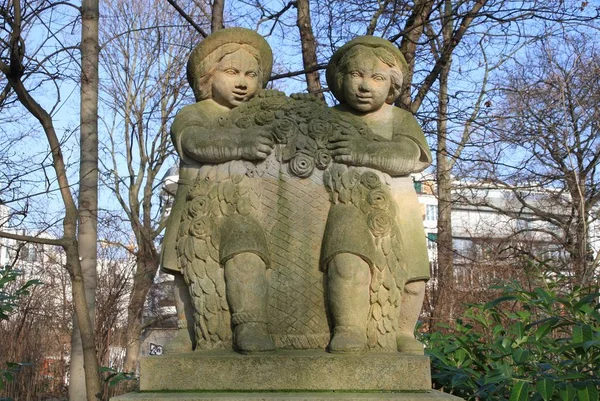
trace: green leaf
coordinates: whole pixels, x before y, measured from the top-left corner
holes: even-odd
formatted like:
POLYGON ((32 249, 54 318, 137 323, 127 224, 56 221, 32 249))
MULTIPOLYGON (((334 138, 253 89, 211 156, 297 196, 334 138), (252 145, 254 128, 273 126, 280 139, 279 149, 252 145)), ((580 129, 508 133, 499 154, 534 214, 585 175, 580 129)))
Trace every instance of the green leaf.
POLYGON ((535 292, 539 298, 543 300, 546 305, 551 305, 553 302, 554 298, 553 294, 550 293, 546 291, 543 288, 539 287, 535 289, 535 292))
POLYGON ((464 362, 466 358, 467 354, 465 350, 461 348, 462 349, 458 349, 455 353, 456 361, 458 366, 461 366, 464 362))
POLYGON ((590 384, 586 387, 581 389, 577 389, 577 396, 579 401, 598 401, 598 390, 591 384, 590 384))
POLYGON ((484 305, 484 309, 490 309, 494 307, 503 302, 517 300, 517 297, 513 295, 506 295, 497 298, 489 302, 484 305))
POLYGON ((573 327, 573 343, 578 344, 593 340, 593 328, 589 325, 577 325, 573 327))
POLYGON ((562 401, 573 401, 576 395, 576 390, 572 384, 568 383, 565 388, 559 390, 559 395, 562 401))
POLYGON ((551 400, 554 393, 555 388, 555 384, 553 380, 547 379, 542 379, 538 381, 536 385, 536 389, 541 396, 544 400, 544 401, 548 401, 551 400))
POLYGON ((514 350, 512 356, 515 363, 520 364, 527 362, 530 356, 530 351, 521 349, 522 348, 519 348, 514 350))
POLYGON ((590 348, 600 348, 600 340, 594 340, 592 341, 588 341, 584 342, 583 347, 585 352, 589 351, 590 348))
POLYGON ((544 323, 539 326, 535 333, 535 337, 536 341, 538 341, 543 338, 549 333, 551 332, 556 324, 560 320, 557 318, 550 318, 544 323))
POLYGON ((517 381, 513 387, 510 396, 509 401, 529 401, 529 391, 530 383, 523 381, 517 381))
POLYGON ((557 379, 561 381, 574 380, 582 380, 587 378, 588 377, 586 374, 582 373, 577 373, 573 372, 575 373, 571 373, 563 374, 558 376, 557 379))

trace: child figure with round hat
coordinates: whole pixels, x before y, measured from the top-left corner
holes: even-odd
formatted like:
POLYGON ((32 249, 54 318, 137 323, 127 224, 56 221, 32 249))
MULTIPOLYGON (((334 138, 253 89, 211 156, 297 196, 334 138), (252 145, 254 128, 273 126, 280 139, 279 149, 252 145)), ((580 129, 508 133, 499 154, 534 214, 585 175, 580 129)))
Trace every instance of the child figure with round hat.
MULTIPOLYGON (((340 103, 333 108, 347 118, 358 118, 371 129, 373 136, 361 135, 355 131, 339 132, 330 138, 328 147, 335 162, 348 166, 349 172, 372 178, 377 185, 381 182, 387 193, 371 189, 367 205, 370 209, 351 208, 342 203, 331 205, 322 247, 322 259, 328 280, 328 296, 334 331, 329 346, 330 352, 348 352, 364 350, 367 346, 367 324, 373 317, 381 319, 381 307, 377 305, 376 282, 381 276, 381 264, 393 264, 390 275, 396 278, 399 296, 391 300, 392 310, 400 311, 398 316, 393 317, 389 326, 378 324, 381 332, 389 331, 393 347, 402 352, 423 354, 423 347, 414 337, 414 328, 422 306, 426 281, 429 277, 429 265, 421 210, 409 174, 424 170, 431 162, 431 154, 421 129, 412 114, 393 105, 400 94, 406 62, 400 50, 387 40, 371 36, 361 36, 350 41, 335 52, 328 65, 326 75, 329 88, 340 103), (375 230, 378 216, 383 216, 377 208, 385 210, 393 224, 384 232, 375 230), (398 259, 392 263, 385 245, 391 235, 391 243, 399 244, 398 259), (390 193, 390 205, 377 203, 372 196, 377 191, 382 200, 390 193)), ((385 294, 392 293, 390 289, 379 286, 385 294)))
POLYGON ((231 110, 254 96, 267 84, 272 69, 272 51, 264 38, 253 31, 241 28, 230 28, 217 31, 203 40, 191 53, 187 66, 187 77, 197 102, 182 109, 176 116, 171 128, 172 141, 180 157, 178 188, 168 222, 162 247, 161 270, 175 275, 180 333, 183 340, 167 346, 165 350, 173 352, 193 348, 189 334, 195 332, 196 348, 220 348, 228 346, 245 353, 269 351, 275 348, 267 329, 267 288, 266 269, 269 264, 265 235, 259 223, 250 216, 232 215, 219 218, 218 227, 213 227, 215 220, 199 216, 200 207, 209 196, 200 192, 209 184, 208 177, 201 178, 202 171, 236 160, 249 161, 260 161, 265 159, 274 147, 270 133, 221 127, 219 123, 231 110), (191 314, 195 323, 195 329, 184 330, 191 314), (201 231, 210 225, 209 235, 201 231), (231 323, 222 318, 231 314, 231 323), (215 244, 217 252, 207 252, 215 244), (227 285, 224 291, 219 280, 227 285), (212 262, 213 269, 209 270, 208 262, 212 262), (188 304, 188 311, 181 307, 188 304))

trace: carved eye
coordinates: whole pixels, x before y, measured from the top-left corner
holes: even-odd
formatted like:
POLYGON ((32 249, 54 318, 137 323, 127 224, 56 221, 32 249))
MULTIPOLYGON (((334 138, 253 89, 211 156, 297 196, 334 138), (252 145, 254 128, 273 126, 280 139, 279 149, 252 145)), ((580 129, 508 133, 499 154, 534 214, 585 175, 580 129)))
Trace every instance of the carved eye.
POLYGON ((360 73, 356 71, 352 71, 351 73, 350 71, 350 76, 353 78, 357 78, 361 76, 361 74, 360 73))
POLYGON ((226 69, 225 72, 228 75, 233 76, 237 75, 237 71, 235 69, 229 68, 230 69, 226 69))
POLYGON ((257 73, 253 71, 251 71, 246 74, 246 75, 251 78, 255 78, 257 77, 257 73))
POLYGON ((373 79, 376 81, 385 81, 385 77, 383 75, 377 74, 373 76, 373 79))

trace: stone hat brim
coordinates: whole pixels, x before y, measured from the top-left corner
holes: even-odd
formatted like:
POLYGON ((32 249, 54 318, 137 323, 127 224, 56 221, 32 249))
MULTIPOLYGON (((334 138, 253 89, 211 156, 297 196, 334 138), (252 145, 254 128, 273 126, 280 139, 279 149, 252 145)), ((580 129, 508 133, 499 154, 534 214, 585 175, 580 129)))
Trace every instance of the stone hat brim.
POLYGON ((337 81, 336 76, 338 68, 338 64, 343 55, 354 46, 359 45, 375 48, 382 47, 389 51, 395 59, 402 73, 403 77, 407 76, 408 69, 408 65, 401 51, 391 42, 383 38, 372 36, 358 36, 345 44, 334 53, 329 62, 326 69, 326 78, 329 88, 337 99, 342 99, 341 88, 337 88, 337 81))
POLYGON ((234 27, 234 28, 221 29, 204 38, 193 50, 189 57, 187 65, 187 75, 190 85, 194 86, 194 79, 200 75, 202 71, 198 71, 202 60, 218 48, 224 45, 234 43, 251 46, 258 50, 260 57, 260 66, 262 73, 262 78, 263 86, 266 86, 271 75, 273 60, 273 56, 271 48, 265 39, 256 32, 245 28, 234 27))

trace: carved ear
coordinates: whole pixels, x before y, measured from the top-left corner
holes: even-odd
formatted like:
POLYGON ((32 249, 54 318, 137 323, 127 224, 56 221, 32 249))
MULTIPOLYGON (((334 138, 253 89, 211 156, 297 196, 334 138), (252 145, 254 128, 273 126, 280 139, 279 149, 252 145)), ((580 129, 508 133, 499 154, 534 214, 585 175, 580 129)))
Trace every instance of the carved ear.
POLYGON ((393 86, 391 86, 389 92, 388 96, 386 99, 386 103, 389 104, 393 104, 398 96, 397 97, 398 93, 395 90, 393 86))

